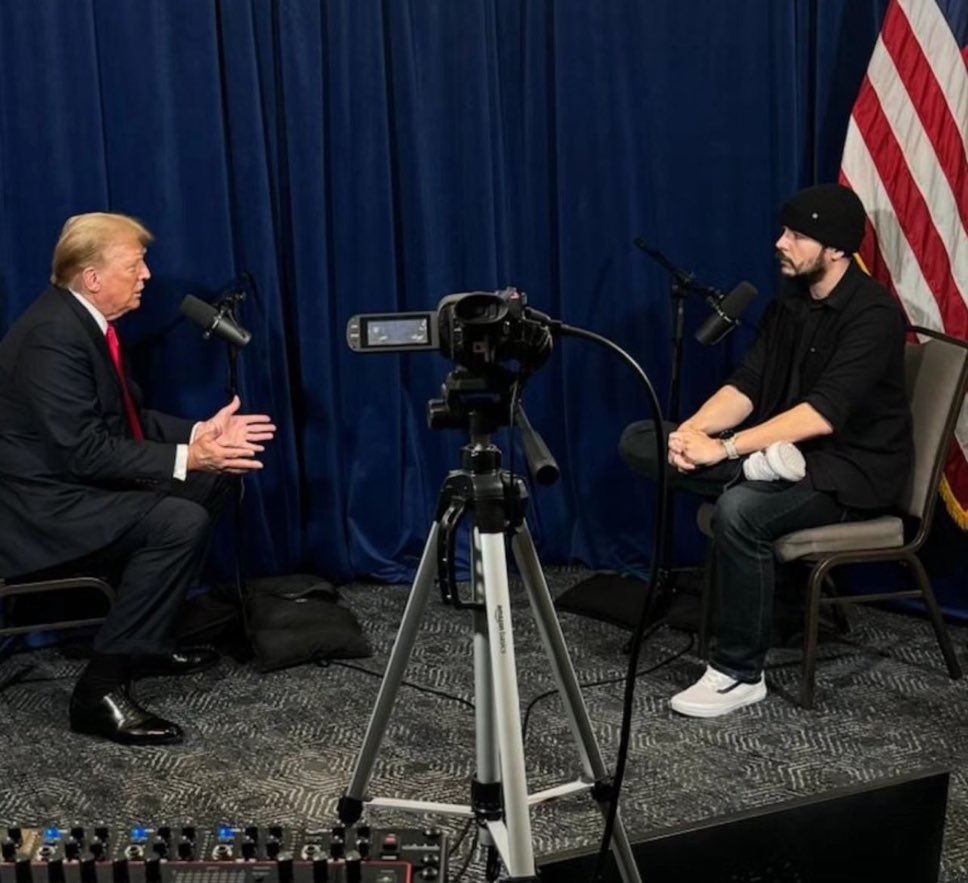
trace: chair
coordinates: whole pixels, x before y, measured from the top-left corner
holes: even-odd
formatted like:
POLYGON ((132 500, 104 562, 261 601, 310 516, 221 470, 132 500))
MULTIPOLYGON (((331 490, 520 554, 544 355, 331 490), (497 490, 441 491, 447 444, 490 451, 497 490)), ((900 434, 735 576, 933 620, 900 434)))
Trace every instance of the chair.
MULTIPOLYGON (((108 610, 114 599, 114 591, 110 584, 102 579, 89 576, 75 576, 31 581, 15 582, 11 583, 0 579, 0 604, 5 599, 20 596, 27 596, 50 592, 71 591, 86 589, 98 592, 105 597, 108 610)), ((90 617, 36 622, 18 625, 4 625, 0 619, 0 638, 24 633, 77 628, 98 625, 104 621, 103 615, 90 617)))
MULTIPOLYGON (((907 391, 913 418, 914 458, 909 485, 895 515, 886 515, 862 521, 805 529, 782 536, 774 544, 775 558, 782 563, 797 561, 810 566, 805 615, 802 673, 799 702, 805 708, 813 708, 820 605, 833 605, 837 612, 847 603, 865 603, 906 598, 920 598, 925 606, 952 680, 963 674, 926 572, 917 554, 929 534, 945 461, 968 384, 968 344, 938 332, 914 326, 909 330, 929 339, 923 343, 906 345, 905 362, 907 391), (917 588, 899 591, 845 595, 838 594, 830 572, 839 565, 891 560, 907 566, 917 588), (834 591, 825 595, 824 587, 834 591)), ((712 578, 704 586, 700 624, 700 648, 705 655, 713 604, 712 578)), ((701 531, 711 537, 712 503, 701 506, 697 517, 701 531)))

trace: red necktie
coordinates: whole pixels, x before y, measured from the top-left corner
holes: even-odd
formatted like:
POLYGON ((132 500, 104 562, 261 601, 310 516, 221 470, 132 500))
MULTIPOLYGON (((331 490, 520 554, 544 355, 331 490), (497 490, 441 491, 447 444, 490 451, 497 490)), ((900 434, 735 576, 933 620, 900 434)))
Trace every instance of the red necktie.
POLYGON ((129 422, 136 441, 144 441, 144 436, 136 410, 127 385, 123 366, 120 342, 113 324, 109 323, 106 332, 106 339, 111 357, 119 378, 129 422))

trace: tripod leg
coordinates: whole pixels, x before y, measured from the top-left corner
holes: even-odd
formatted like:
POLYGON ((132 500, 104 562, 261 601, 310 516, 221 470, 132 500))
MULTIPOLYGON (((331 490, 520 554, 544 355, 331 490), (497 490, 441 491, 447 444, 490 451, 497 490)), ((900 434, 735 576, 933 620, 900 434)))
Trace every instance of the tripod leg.
POLYGON ((387 666, 348 788, 340 802, 339 815, 344 824, 351 824, 359 818, 365 792, 396 696, 408 662, 435 577, 436 567, 435 560, 439 523, 435 522, 428 536, 407 605, 388 661, 387 666))
MULTIPOLYGON (((494 691, 486 609, 482 606, 473 609, 473 649, 475 692, 475 740, 476 760, 475 791, 472 802, 479 820, 483 818, 496 820, 501 818, 501 793, 500 764, 494 702, 494 691)), ((473 599, 477 604, 484 605, 485 599, 479 534, 473 533, 473 599)), ((481 844, 490 848, 493 844, 489 830, 482 824, 480 834, 481 844)))
MULTIPOLYGON (((526 522, 522 521, 512 540, 512 550, 530 601, 539 633, 551 666, 585 773, 596 783, 605 783, 607 773, 570 658, 533 542, 526 522)), ((624 826, 618 816, 613 835, 613 849, 622 880, 626 883, 637 883, 641 880, 624 826)), ((598 800, 604 815, 607 811, 608 798, 598 800)))
POLYGON ((503 814, 497 727, 495 715, 494 690, 488 632, 488 619, 486 610, 479 533, 473 532, 472 564, 473 568, 473 600, 478 606, 472 611, 475 694, 475 739, 476 761, 475 777, 472 786, 472 806, 477 820, 479 844, 485 851, 487 864, 486 879, 495 881, 498 876, 498 848, 487 822, 499 822, 503 814))
POLYGON ((493 697, 504 800, 507 852, 504 859, 511 878, 532 879, 535 872, 520 716, 520 709, 510 612, 510 601, 504 533, 482 533, 475 527, 475 544, 479 543, 487 617, 489 646, 493 684, 493 697))

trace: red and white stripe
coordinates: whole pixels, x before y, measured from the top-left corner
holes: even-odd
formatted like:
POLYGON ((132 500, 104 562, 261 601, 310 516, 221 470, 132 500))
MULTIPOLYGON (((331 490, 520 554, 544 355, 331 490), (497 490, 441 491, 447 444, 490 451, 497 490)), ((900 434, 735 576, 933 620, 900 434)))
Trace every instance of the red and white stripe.
MULTIPOLYGON (((936 0, 892 0, 851 116, 842 159, 841 180, 857 192, 867 210, 869 225, 860 255, 867 268, 897 296, 911 321, 968 341, 968 60, 936 0)), ((954 518, 968 530, 968 407, 962 409, 946 473, 945 499, 954 518)))

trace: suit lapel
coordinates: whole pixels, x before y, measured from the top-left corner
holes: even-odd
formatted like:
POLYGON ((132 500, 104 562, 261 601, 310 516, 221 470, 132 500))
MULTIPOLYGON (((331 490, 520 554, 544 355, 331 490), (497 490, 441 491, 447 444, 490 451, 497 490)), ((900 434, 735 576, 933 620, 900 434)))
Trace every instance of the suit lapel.
POLYGON ((118 393, 123 396, 121 382, 110 354, 105 336, 92 316, 70 291, 52 287, 49 291, 54 293, 56 300, 71 314, 75 317, 89 338, 104 367, 111 378, 118 393))

